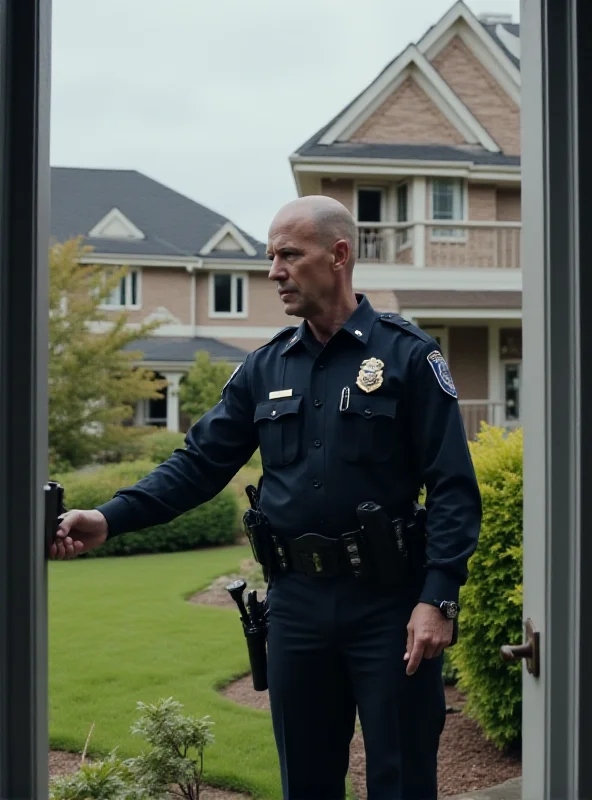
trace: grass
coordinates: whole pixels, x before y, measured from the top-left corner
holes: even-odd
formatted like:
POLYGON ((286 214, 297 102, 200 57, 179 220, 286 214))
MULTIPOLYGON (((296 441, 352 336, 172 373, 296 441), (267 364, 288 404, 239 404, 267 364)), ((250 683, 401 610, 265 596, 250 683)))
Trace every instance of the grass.
POLYGON ((237 611, 187 603, 186 598, 209 585, 215 577, 235 571, 243 559, 250 557, 250 548, 240 546, 182 553, 49 563, 49 619, 50 739, 52 748, 81 751, 91 726, 95 724, 88 755, 103 755, 117 745, 121 755, 136 755, 145 743, 129 732, 137 701, 153 702, 170 695, 185 705, 184 712, 198 716, 211 715, 216 741, 205 752, 205 779, 207 783, 250 792, 254 798, 281 799, 279 772, 269 713, 236 705, 219 695, 217 689, 248 671, 248 657, 237 611))

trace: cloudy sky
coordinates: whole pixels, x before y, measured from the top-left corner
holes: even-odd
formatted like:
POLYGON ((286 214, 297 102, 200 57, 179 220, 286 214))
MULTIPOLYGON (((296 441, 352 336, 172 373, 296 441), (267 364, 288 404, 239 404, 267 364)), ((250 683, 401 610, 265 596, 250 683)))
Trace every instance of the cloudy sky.
MULTIPOLYGON (((365 87, 389 61, 411 41, 415 41, 451 7, 454 0, 99 0, 53 0, 52 134, 51 165, 135 169, 229 217, 253 235, 265 240, 269 221, 279 206, 297 196, 288 160, 289 155, 365 87)), ((506 12, 519 21, 520 0, 466 0, 474 13, 506 12)))

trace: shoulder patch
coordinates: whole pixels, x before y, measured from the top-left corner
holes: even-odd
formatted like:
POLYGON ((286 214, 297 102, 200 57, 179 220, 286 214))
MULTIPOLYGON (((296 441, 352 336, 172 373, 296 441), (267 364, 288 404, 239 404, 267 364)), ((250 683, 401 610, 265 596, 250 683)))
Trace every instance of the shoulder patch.
POLYGON ((434 350, 428 354, 427 359, 433 371, 440 386, 445 392, 457 400, 457 392, 448 366, 442 354, 438 350, 434 350))
POLYGON ((414 335, 425 342, 429 342, 433 341, 431 337, 422 330, 397 314, 391 313, 381 314, 378 318, 383 322, 395 326, 408 333, 414 335))

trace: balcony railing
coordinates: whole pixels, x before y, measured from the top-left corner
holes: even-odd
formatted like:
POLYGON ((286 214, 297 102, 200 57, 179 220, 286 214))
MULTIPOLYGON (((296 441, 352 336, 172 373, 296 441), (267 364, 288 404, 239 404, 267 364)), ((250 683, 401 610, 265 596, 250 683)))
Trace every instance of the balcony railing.
POLYGON ((520 269, 521 222, 443 221, 425 220, 412 223, 358 223, 357 260, 363 263, 386 263, 410 266, 441 268, 489 268, 520 269))
POLYGON ((468 439, 474 439, 480 430, 482 421, 488 424, 501 427, 506 427, 504 416, 504 404, 501 402, 493 402, 486 400, 459 400, 459 405, 467 436, 468 439))

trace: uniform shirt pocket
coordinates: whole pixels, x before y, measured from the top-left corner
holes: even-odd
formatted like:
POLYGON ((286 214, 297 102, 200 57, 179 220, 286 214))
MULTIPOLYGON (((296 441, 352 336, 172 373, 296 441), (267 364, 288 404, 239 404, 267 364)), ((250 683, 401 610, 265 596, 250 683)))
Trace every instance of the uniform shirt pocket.
POLYGON ((340 412, 340 434, 339 451, 342 458, 347 461, 365 463, 386 461, 394 454, 396 445, 395 424, 397 405, 397 398, 389 397, 369 397, 351 394, 348 407, 340 412))
POLYGON ((302 396, 264 401, 256 404, 254 420, 258 433, 262 459, 262 463, 269 466, 283 466, 292 463, 299 456, 302 437, 301 432, 301 413, 302 396))

